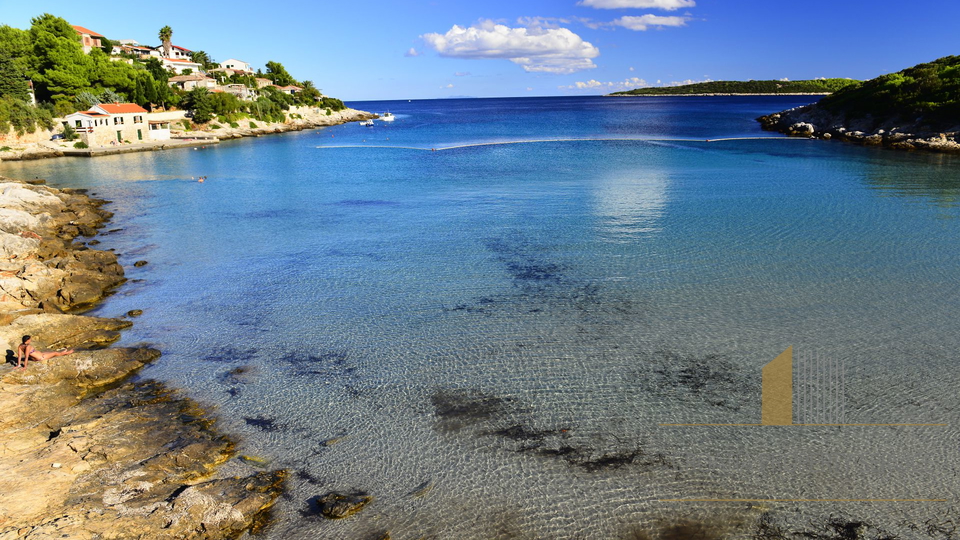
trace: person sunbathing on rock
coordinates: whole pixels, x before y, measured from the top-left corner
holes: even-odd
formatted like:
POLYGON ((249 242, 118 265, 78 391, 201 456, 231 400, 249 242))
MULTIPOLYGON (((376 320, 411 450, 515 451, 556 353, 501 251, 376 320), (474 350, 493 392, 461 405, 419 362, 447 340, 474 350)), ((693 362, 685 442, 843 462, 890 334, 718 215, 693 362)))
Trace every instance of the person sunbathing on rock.
POLYGON ((29 334, 22 337, 22 342, 17 349, 17 367, 21 369, 26 369, 27 362, 31 359, 36 362, 41 362, 56 357, 73 353, 74 349, 61 349, 57 351, 42 352, 33 347, 31 343, 32 338, 29 334))

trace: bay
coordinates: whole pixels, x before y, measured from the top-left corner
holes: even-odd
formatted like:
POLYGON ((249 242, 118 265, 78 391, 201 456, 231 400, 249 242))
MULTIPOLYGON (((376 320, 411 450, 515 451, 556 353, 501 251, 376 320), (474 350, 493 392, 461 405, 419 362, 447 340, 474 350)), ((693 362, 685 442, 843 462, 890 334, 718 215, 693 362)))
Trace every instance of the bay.
MULTIPOLYGON (((280 501, 266 538, 365 538, 389 530, 393 538, 631 538, 687 521, 747 539, 763 524, 815 531, 837 516, 914 539, 914 525, 949 519, 956 498, 957 363, 960 260, 960 163, 955 156, 903 153, 760 132, 754 117, 810 102, 811 97, 713 97, 480 99, 350 103, 357 109, 394 112, 398 120, 365 128, 354 124, 178 151, 0 164, 0 175, 45 178, 57 187, 84 187, 113 201, 114 222, 99 247, 119 251, 131 282, 94 311, 105 317, 145 309, 120 343, 157 345, 164 356, 140 376, 163 380, 213 409, 223 431, 239 436, 239 454, 261 456, 291 471, 288 497, 280 501), (662 424, 759 424, 761 367, 792 345, 798 360, 817 357, 843 366, 845 385, 837 399, 847 424, 948 424, 916 426, 666 426, 662 424), (367 490, 376 500, 355 517, 333 523, 311 515, 310 499, 327 491, 367 490), (878 499, 924 499, 918 502, 867 502, 878 499)), ((795 423, 815 417, 795 397, 795 423)), ((252 467, 235 459, 226 473, 252 467)))

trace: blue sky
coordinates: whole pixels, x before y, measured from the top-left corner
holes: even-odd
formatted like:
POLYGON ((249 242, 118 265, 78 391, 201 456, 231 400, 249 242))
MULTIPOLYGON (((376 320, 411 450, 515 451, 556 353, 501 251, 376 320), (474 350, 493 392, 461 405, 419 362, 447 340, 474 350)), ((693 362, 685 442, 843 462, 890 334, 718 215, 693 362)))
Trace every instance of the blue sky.
POLYGON ((326 94, 347 100, 600 94, 613 90, 686 81, 836 77, 868 78, 959 52, 960 2, 949 0, 917 0, 907 3, 889 0, 479 0, 461 1, 428 0, 282 1, 165 1, 138 5, 101 3, 0 0, 0 23, 27 29, 31 18, 47 11, 113 39, 135 39, 144 44, 158 45, 157 31, 166 24, 174 28, 174 44, 207 52, 216 59, 238 58, 261 68, 267 60, 281 61, 296 78, 313 80, 326 94))

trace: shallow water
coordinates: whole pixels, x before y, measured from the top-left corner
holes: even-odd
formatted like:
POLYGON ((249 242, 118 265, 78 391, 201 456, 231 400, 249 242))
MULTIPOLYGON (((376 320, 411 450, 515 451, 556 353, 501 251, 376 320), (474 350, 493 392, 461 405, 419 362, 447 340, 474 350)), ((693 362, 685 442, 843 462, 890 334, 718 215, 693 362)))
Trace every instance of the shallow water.
MULTIPOLYGON (((121 343, 152 343, 165 355, 142 375, 166 381, 215 409, 223 429, 241 437, 241 454, 263 456, 294 473, 267 538, 364 538, 389 529, 393 538, 628 538, 684 520, 702 521, 726 534, 748 538, 762 521, 819 531, 831 517, 860 521, 909 539, 957 514, 957 365, 960 261, 960 162, 953 156, 907 154, 761 133, 753 117, 805 103, 803 96, 711 98, 550 98, 357 103, 359 109, 394 112, 398 121, 234 141, 201 149, 0 165, 0 175, 46 178, 56 186, 85 187, 113 201, 115 232, 103 235, 99 247, 117 249, 132 281, 95 311, 108 316, 145 309, 121 343), (761 367, 792 344, 795 352, 844 362, 844 423, 949 424, 945 426, 661 426, 667 423, 759 423, 761 367), (360 514, 338 523, 310 516, 308 500, 329 491, 366 490, 377 499, 360 514), (629 139, 478 146, 432 152, 430 148, 536 139, 629 139), (941 502, 776 502, 769 499, 945 499, 941 502), (709 142, 722 137, 766 139, 709 142)), ((237 461, 228 470, 242 472, 251 466, 237 461)))

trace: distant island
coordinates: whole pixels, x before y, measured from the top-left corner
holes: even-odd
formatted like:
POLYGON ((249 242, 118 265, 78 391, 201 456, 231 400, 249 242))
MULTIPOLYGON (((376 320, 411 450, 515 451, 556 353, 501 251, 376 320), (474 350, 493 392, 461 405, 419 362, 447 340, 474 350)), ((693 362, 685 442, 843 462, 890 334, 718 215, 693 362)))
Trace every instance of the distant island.
POLYGON ((641 88, 609 94, 611 96, 640 96, 683 95, 776 94, 830 94, 848 86, 857 84, 861 81, 842 78, 804 80, 792 81, 770 80, 730 81, 714 81, 675 86, 664 86, 641 88))
POLYGON ((832 138, 868 145, 880 145, 898 149, 919 149, 960 153, 960 56, 948 56, 847 87, 813 104, 757 118, 765 129, 777 131, 793 136, 832 138))

